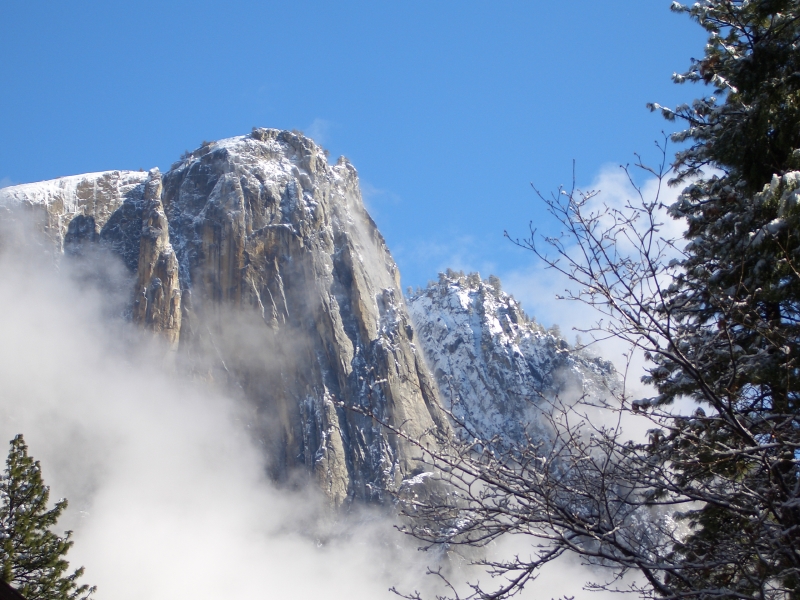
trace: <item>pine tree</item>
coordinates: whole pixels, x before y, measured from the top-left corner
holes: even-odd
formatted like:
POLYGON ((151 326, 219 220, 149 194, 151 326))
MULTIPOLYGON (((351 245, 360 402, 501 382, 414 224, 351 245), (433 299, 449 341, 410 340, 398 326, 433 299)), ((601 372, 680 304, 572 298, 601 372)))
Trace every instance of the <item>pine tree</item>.
MULTIPOLYGON (((800 119, 800 57, 798 53, 798 0, 702 0, 689 7, 673 1, 672 11, 687 14, 709 33, 704 58, 693 60, 688 72, 672 75, 675 83, 698 82, 712 85, 713 94, 671 109, 655 104, 650 105, 651 110, 661 110, 667 120, 683 120, 690 127, 672 136, 677 141, 691 140, 691 145, 677 155, 675 164, 680 180, 702 174, 703 167, 712 166, 723 170, 727 181, 752 193, 760 191, 773 175, 800 168, 800 130, 796 127, 800 119)), ((716 179, 710 178, 701 182, 708 185, 716 179)))
POLYGON ((682 397, 690 397, 711 411, 694 420, 676 420, 661 438, 654 453, 678 472, 680 493, 704 499, 701 507, 681 514, 690 532, 674 549, 673 560, 684 568, 666 581, 676 591, 713 589, 741 597, 800 594, 800 497, 798 493, 800 432, 800 208, 800 70, 800 3, 796 0, 703 0, 687 7, 673 2, 674 11, 686 13, 710 33, 704 56, 685 73, 673 76, 676 83, 699 82, 713 86, 714 94, 673 110, 654 105, 668 120, 683 120, 689 127, 672 138, 690 145, 675 156, 676 183, 691 183, 671 210, 673 216, 688 221, 686 254, 661 310, 675 332, 672 351, 652 354, 656 365, 647 378, 661 393, 654 404, 667 405, 682 397), (709 166, 721 173, 708 176, 703 170, 709 166))
POLYGON ((64 557, 72 545, 71 536, 72 532, 68 531, 61 537, 50 531, 68 505, 65 499, 59 500, 52 508, 48 508, 49 488, 43 481, 39 462, 28 456, 27 448, 22 435, 17 435, 10 443, 11 448, 6 463, 6 471, 0 478, 0 562, 2 580, 16 587, 28 600, 84 600, 94 592, 96 588, 76 583, 83 573, 82 567, 69 574, 69 563, 64 557))

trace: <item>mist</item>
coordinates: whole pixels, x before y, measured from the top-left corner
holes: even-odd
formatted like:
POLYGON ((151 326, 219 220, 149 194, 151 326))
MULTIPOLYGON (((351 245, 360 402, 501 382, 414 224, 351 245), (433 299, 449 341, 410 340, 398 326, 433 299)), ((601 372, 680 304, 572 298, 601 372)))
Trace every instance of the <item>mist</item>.
MULTIPOLYGON (((66 496, 71 504, 57 527, 74 530, 75 544, 68 557, 73 568, 85 565, 84 582, 97 585, 101 598, 238 598, 291 597, 367 598, 390 597, 388 585, 408 583, 408 571, 422 573, 422 567, 409 568, 417 558, 404 538, 392 529, 388 518, 378 511, 339 516, 330 515, 312 488, 279 489, 267 479, 264 454, 248 431, 247 408, 239 399, 166 370, 155 342, 139 335, 119 317, 112 297, 86 277, 87 268, 76 268, 65 259, 56 265, 47 253, 31 254, 5 251, 0 257, 0 439, 10 440, 17 433, 24 434, 31 455, 42 463, 44 480, 51 488, 51 500, 66 496), (405 569, 398 569, 398 551, 406 556, 405 569)), ((106 284, 115 278, 114 264, 97 267, 96 258, 91 267, 105 274, 106 284)))
MULTIPOLYGON (((424 575, 426 566, 435 566, 440 554, 416 552, 416 542, 394 530, 395 518, 386 509, 353 508, 346 513, 333 513, 311 484, 277 485, 268 476, 268 458, 252 429, 251 408, 234 391, 182 375, 164 359, 164 347, 129 324, 124 317, 131 281, 128 272, 113 256, 92 253, 55 260, 48 244, 4 229, 0 237, 0 311, 0 440, 11 440, 18 432, 24 434, 31 455, 41 462, 44 480, 51 488, 51 501, 66 496, 70 506, 55 529, 73 530, 75 544, 68 556, 72 569, 82 565, 87 569, 81 582, 99 586, 97 597, 106 600, 229 597, 243 600, 274 597, 350 599, 397 598, 387 589, 392 585, 403 591, 437 592, 437 578, 424 575)), ((564 560, 548 569, 521 597, 528 598, 589 595, 580 591, 586 580, 598 578, 575 561, 564 560)), ((488 576, 465 566, 462 560, 449 560, 445 565, 454 581, 488 581, 488 576)), ((519 538, 494 545, 488 551, 498 555, 531 552, 530 540, 519 538)))

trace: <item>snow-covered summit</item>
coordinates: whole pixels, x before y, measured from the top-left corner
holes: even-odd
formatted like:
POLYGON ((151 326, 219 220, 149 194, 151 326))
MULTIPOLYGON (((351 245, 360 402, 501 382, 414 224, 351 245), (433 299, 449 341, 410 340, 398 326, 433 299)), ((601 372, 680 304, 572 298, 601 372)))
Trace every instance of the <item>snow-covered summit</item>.
POLYGON ((409 311, 416 330, 416 344, 421 347, 438 383, 442 400, 457 419, 465 424, 467 429, 486 439, 494 437, 521 442, 526 434, 536 437, 538 432, 539 406, 557 396, 564 399, 576 398, 583 394, 598 395, 617 383, 618 377, 611 363, 591 356, 571 346, 555 332, 549 331, 525 315, 520 305, 513 297, 502 291, 499 279, 493 276, 483 281, 478 273, 466 275, 449 271, 423 290, 419 290, 408 299, 409 311))

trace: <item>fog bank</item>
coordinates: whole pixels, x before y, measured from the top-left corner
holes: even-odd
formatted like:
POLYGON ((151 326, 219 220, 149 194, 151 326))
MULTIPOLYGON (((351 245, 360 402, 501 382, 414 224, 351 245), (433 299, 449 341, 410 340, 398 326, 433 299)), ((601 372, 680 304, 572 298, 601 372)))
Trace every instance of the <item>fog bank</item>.
MULTIPOLYGON (((97 256, 55 263, 46 245, 19 251, 7 244, 0 258, 0 442, 24 433, 31 455, 41 462, 45 481, 51 487, 52 499, 68 497, 70 504, 57 529, 74 529, 75 545, 68 556, 72 567, 86 566, 83 582, 99 586, 97 597, 105 600, 193 598, 199 600, 226 597, 244 600, 276 597, 348 599, 396 598, 387 588, 430 590, 436 579, 424 576, 425 566, 436 557, 415 551, 415 542, 394 530, 390 517, 376 510, 354 510, 348 515, 332 516, 312 487, 278 488, 268 480, 265 453, 250 434, 246 404, 206 382, 192 381, 163 366, 163 350, 119 318, 127 299, 128 275, 112 258, 97 256)), ((580 589, 590 575, 576 563, 562 560, 520 597, 588 596, 580 589)), ((461 570, 452 579, 488 582, 488 576, 461 570)), ((500 548, 524 554, 529 549, 518 541, 500 548)))

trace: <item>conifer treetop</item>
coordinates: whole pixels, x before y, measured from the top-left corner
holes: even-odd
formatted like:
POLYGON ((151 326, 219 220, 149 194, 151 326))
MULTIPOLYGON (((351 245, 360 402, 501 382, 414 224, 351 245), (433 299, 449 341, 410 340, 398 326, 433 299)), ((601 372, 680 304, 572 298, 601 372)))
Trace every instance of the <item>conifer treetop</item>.
POLYGON ((90 597, 96 588, 76 582, 84 572, 83 566, 69 574, 69 564, 65 556, 73 544, 71 531, 65 531, 62 537, 51 531, 67 506, 67 499, 60 499, 49 509, 50 488, 43 481, 40 463, 28 455, 28 448, 20 433, 10 443, 10 449, 6 462, 6 470, 0 477, 0 576, 4 582, 12 585, 28 600, 84 600, 90 597))

